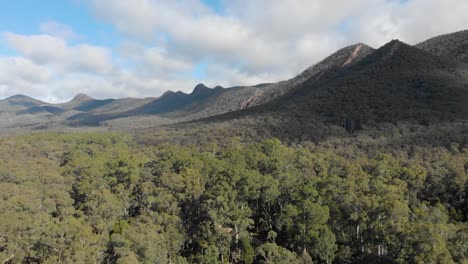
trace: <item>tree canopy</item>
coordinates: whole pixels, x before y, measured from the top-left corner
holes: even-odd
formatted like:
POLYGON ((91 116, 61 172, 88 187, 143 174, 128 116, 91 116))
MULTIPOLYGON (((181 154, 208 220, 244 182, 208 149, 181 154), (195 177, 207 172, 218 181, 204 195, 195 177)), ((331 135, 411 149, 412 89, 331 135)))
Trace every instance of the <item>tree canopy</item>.
POLYGON ((0 139, 0 262, 8 263, 463 263, 468 257, 467 190, 468 149, 459 144, 452 144, 445 147, 420 146, 388 148, 370 144, 354 145, 329 141, 322 144, 304 142, 285 145, 278 138, 246 143, 234 138, 202 146, 166 144, 148 145, 136 143, 131 137, 120 134, 44 134, 0 139))

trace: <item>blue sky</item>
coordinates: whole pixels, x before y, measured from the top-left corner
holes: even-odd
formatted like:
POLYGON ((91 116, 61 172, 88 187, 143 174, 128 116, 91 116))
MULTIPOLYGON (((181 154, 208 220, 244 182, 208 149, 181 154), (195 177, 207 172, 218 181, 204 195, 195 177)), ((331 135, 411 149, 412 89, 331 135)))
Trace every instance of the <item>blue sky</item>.
POLYGON ((0 18, 0 32, 8 31, 23 34, 36 34, 41 32, 39 28, 42 23, 50 21, 56 21, 63 24, 68 25, 79 35, 81 40, 97 45, 102 45, 111 46, 115 44, 118 37, 113 26, 107 23, 101 22, 92 16, 87 6, 82 2, 74 0, 49 0, 45 1, 27 0, 16 0, 14 1, 4 1, 0 18))
POLYGON ((50 0, 46 1, 28 0, 3 1, 0 13, 0 99, 19 93, 54 102, 66 101, 78 93, 85 93, 100 98, 132 96, 136 97, 157 96, 168 90, 179 90, 190 92, 197 83, 202 82, 212 87, 219 85, 225 86, 246 85, 283 80, 293 76, 342 47, 359 42, 363 42, 376 48, 395 38, 414 44, 432 36, 468 28, 468 1, 464 0, 293 0, 288 1, 254 0, 50 0))
POLYGON ((217 13, 219 14, 223 14, 224 8, 224 1, 222 0, 203 0, 203 3, 210 7, 212 9, 217 13))

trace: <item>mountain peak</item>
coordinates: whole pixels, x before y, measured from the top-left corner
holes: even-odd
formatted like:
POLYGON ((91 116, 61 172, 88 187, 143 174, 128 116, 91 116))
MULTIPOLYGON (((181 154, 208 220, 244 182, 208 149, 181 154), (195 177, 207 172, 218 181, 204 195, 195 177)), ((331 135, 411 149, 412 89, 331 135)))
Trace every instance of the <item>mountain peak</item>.
POLYGON ((415 57, 423 57, 430 54, 428 54, 403 42, 397 39, 394 39, 378 49, 373 53, 368 58, 382 62, 387 61, 392 58, 394 59, 398 57, 402 60, 406 61, 411 60, 416 61, 420 61, 415 57))
POLYGON ((4 100, 16 100, 20 99, 20 100, 24 99, 28 99, 32 98, 21 94, 16 94, 18 95, 14 95, 7 98, 4 100))
POLYGON ((176 97, 178 98, 187 96, 187 94, 181 91, 178 91, 176 92, 168 90, 159 97, 160 99, 165 98, 176 98, 176 97))
POLYGON ((20 94, 19 94, 8 97, 9 98, 4 99, 5 101, 16 102, 21 102, 42 103, 42 102, 38 100, 28 96, 20 94))
POLYGON ((46 103, 28 96, 20 94, 19 94, 8 97, 2 100, 0 100, 0 112, 5 111, 20 111, 33 107, 38 107, 42 105, 45 105, 46 103))
POLYGON ((406 44, 397 39, 394 39, 387 44, 390 49, 390 55, 392 55, 399 49, 404 45, 408 46, 410 46, 406 44))
POLYGON ((81 93, 80 93, 76 95, 71 101, 77 102, 75 101, 81 102, 93 100, 95 99, 85 94, 81 93))
POLYGON ((198 88, 209 88, 207 86, 202 83, 200 83, 196 85, 195 88, 195 89, 198 88))
POLYGON ((196 85, 192 93, 192 94, 196 94, 205 92, 212 89, 210 89, 210 88, 206 86, 202 83, 201 83, 197 85, 196 85))
POLYGON ((312 76, 316 75, 330 69, 334 68, 338 68, 349 65, 354 64, 360 61, 368 55, 372 53, 374 50, 373 48, 363 43, 358 43, 353 45, 347 46, 341 49, 330 55, 321 61, 307 68, 304 72, 299 75, 299 77, 307 79, 312 76))
POLYGON ((162 97, 160 98, 169 96, 176 93, 170 90, 169 90, 165 92, 159 97, 162 97))
POLYGON ((397 49, 402 46, 409 46, 411 45, 404 43, 406 42, 403 42, 398 39, 394 39, 392 40, 385 45, 387 45, 393 48, 393 49, 397 49))
POLYGON ((344 62, 342 66, 345 66, 350 64, 356 61, 356 59, 360 59, 364 56, 368 55, 373 49, 367 45, 362 43, 359 43, 349 47, 354 48, 352 52, 349 56, 347 60, 344 62))

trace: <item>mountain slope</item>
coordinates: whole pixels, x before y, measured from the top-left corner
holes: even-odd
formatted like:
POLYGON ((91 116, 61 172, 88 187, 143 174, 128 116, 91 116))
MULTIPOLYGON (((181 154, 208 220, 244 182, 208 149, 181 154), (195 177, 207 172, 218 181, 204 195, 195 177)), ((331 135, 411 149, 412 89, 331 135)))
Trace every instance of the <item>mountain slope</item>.
POLYGON ((411 118, 420 119, 433 119, 459 116, 466 117, 468 96, 466 69, 459 68, 451 61, 427 53, 396 40, 385 45, 352 67, 326 77, 324 81, 308 82, 297 92, 289 95, 283 102, 291 106, 299 103, 302 111, 311 111, 325 117, 338 121, 347 118, 382 121, 392 121, 411 118))
POLYGON ((443 35, 432 38, 425 41, 414 46, 434 55, 441 56, 454 60, 459 62, 468 63, 468 30, 443 35))
POLYGON ((354 65, 334 71, 329 71, 318 79, 310 79, 280 98, 264 105, 214 118, 210 120, 226 120, 259 116, 263 118, 271 116, 279 116, 282 122, 281 127, 298 130, 298 125, 304 128, 300 133, 307 133, 307 126, 319 120, 338 126, 344 126, 351 131, 361 128, 361 124, 381 122, 398 122, 404 120, 422 122, 437 122, 443 120, 468 119, 468 71, 466 67, 448 59, 436 56, 396 40, 394 40, 370 54, 354 65))
POLYGON ((131 98, 98 100, 83 94, 79 94, 69 102, 60 104, 49 104, 26 96, 18 95, 0 101, 0 127, 46 127, 50 124, 75 127, 88 126, 111 125, 115 127, 134 127, 185 122, 212 117, 211 120, 228 120, 244 116, 280 117, 285 121, 282 125, 292 128, 299 125, 306 126, 310 123, 317 121, 354 128, 360 128, 361 124, 384 121, 397 122, 401 120, 415 120, 419 122, 428 122, 440 120, 466 119, 468 115, 468 64, 466 64, 468 30, 432 38, 413 47, 399 41, 395 40, 376 50, 361 43, 343 48, 289 80, 277 83, 225 88, 221 87, 209 88, 202 84, 197 85, 190 94, 169 91, 158 98, 147 98, 141 99, 131 98))
POLYGON ((374 51, 374 49, 362 43, 348 46, 337 51, 323 60, 308 68, 300 74, 295 77, 285 81, 269 85, 263 88, 264 92, 260 95, 257 96, 250 102, 246 105, 259 105, 267 102, 284 94, 285 94, 306 81, 310 80, 311 78, 316 79, 320 79, 326 72, 339 69, 343 67, 348 67, 358 62, 374 51))
MULTIPOLYGON (((361 60, 374 50, 365 44, 360 43, 352 45, 339 50, 325 59, 307 69, 297 76, 286 81, 270 84, 264 84, 253 86, 244 86, 228 88, 221 92, 214 94, 188 111, 183 111, 183 117, 178 121, 186 121, 209 117, 255 106, 264 104, 290 91, 311 78, 318 79, 327 72, 333 70, 353 65, 361 60)), ((183 103, 184 96, 181 94, 178 95, 177 103, 183 103)), ((144 106, 154 110, 155 104, 159 104, 162 102, 154 102, 156 103, 144 106)))

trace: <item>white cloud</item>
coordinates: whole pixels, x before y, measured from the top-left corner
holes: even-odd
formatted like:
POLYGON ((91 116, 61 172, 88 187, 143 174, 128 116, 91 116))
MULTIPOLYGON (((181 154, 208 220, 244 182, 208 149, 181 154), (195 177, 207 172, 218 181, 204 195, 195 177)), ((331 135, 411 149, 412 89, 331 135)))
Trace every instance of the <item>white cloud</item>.
POLYGON ((103 74, 112 70, 111 56, 110 52, 107 48, 95 46, 87 44, 83 44, 71 46, 63 39, 48 35, 21 35, 8 32, 3 34, 4 38, 9 46, 27 58, 32 60, 40 64, 49 65, 53 65, 63 70, 86 71, 103 74))
POLYGON ((33 62, 22 57, 8 57, 0 59, 0 82, 5 82, 12 77, 24 81, 33 83, 36 82, 44 82, 48 81, 51 77, 51 73, 49 69, 45 67, 38 65, 33 62))
POLYGON ((21 57, 0 57, 0 99, 17 94, 24 94, 39 99, 54 103, 67 101, 79 93, 85 93, 96 98, 146 97, 159 95, 168 90, 181 90, 188 92, 193 85, 193 80, 188 78, 167 79, 154 76, 144 76, 140 75, 136 72, 123 70, 115 71, 107 75, 99 75, 87 73, 67 72, 57 72, 47 66, 35 64, 34 62, 21 57))
POLYGON ((23 94, 37 98, 43 99, 50 98, 49 94, 54 94, 53 98, 56 98, 58 90, 53 88, 54 78, 53 79, 54 72, 46 66, 38 64, 31 60, 21 57, 0 57, 0 98, 11 96, 17 94, 23 94))
POLYGON ((73 57, 69 60, 73 67, 77 67, 78 70, 85 70, 101 74, 106 73, 112 70, 113 64, 112 66, 110 51, 106 48, 94 46, 86 44, 83 44, 72 47, 70 50, 70 56, 73 57))
POLYGON ((403 3, 399 0, 383 0, 373 1, 367 0, 367 8, 359 11, 354 15, 349 26, 350 30, 346 32, 346 38, 354 40, 359 40, 368 44, 378 47, 393 39, 397 38, 410 44, 416 44, 429 38, 442 34, 468 29, 468 17, 466 13, 468 9, 468 1, 462 0, 410 0, 403 3))
POLYGON ((45 33, 46 34, 65 39, 73 39, 77 37, 78 35, 72 30, 70 26, 56 22, 57 21, 49 21, 42 23, 39 27, 41 32, 45 33))
POLYGON ((2 35, 9 46, 17 51, 22 55, 27 57, 39 63, 44 64, 49 62, 54 61, 54 62, 64 60, 68 55, 69 51, 66 42, 62 39, 57 38, 49 35, 37 35, 29 36, 21 35, 7 32, 2 35))
POLYGON ((42 87, 40 84, 46 83, 51 80, 52 74, 48 68, 37 64, 27 59, 20 57, 4 57, 0 59, 0 97, 6 97, 20 92, 31 96, 42 97, 46 87, 42 87))
POLYGON ((188 72, 193 68, 193 64, 189 61, 176 57, 175 55, 171 56, 165 49, 158 47, 146 47, 134 42, 125 42, 118 49, 120 56, 131 62, 140 73, 150 75, 163 75, 168 76, 175 73, 188 72))
POLYGON ((240 86, 255 85, 266 82, 265 80, 275 81, 279 81, 283 80, 288 77, 286 73, 278 74, 265 73, 259 74, 250 74, 235 68, 219 64, 211 64, 206 69, 209 79, 205 84, 212 87, 219 85, 226 87, 240 86))
POLYGON ((58 102, 68 100, 78 93, 86 93, 97 98, 140 97, 157 96, 168 90, 182 90, 186 92, 190 91, 193 85, 193 80, 189 75, 173 77, 176 73, 182 71, 188 72, 194 67, 192 63, 184 60, 170 57, 164 49, 153 47, 149 48, 139 45, 122 45, 118 53, 119 58, 113 58, 111 51, 106 48, 85 44, 70 45, 66 40, 48 35, 21 35, 7 32, 3 34, 4 39, 8 46, 17 51, 21 56, 0 56, 0 99, 15 94, 24 94, 52 102, 58 102))
MULTIPOLYGON (((420 41, 433 35, 453 31, 468 26, 468 17, 464 11, 468 10, 468 2, 464 0, 411 0, 406 3, 398 0, 351 0, 347 1, 335 0, 246 0, 224 1, 225 11, 222 16, 209 11, 200 1, 190 0, 171 1, 163 0, 114 1, 109 0, 89 0, 91 8, 98 17, 113 24, 122 32, 131 36, 137 36, 146 41, 154 41, 157 35, 163 33, 168 35, 170 40, 167 49, 175 54, 180 53, 195 60, 208 57, 227 64, 244 64, 247 71, 260 73, 280 67, 289 66, 288 61, 301 59, 303 50, 296 50, 297 44, 305 39, 332 39, 341 46, 354 43, 368 41, 370 45, 380 46, 394 37, 399 37, 409 42, 420 41), (340 33, 339 26, 351 20, 352 29, 340 33)), ((324 52, 330 52, 334 50, 319 47, 324 52)), ((317 60, 299 63, 312 64, 317 60)), ((306 59, 317 58, 317 56, 306 56, 306 59)), ((321 58, 329 54, 323 53, 321 58)))
POLYGON ((293 40, 301 37, 305 34, 318 34, 325 35, 331 32, 329 31, 343 20, 352 15, 357 11, 365 7, 366 0, 350 0, 346 1, 338 0, 292 0, 288 1, 274 0, 258 0, 254 1, 244 0, 226 2, 230 15, 237 17, 242 20, 244 24, 269 39, 278 41, 293 40))

